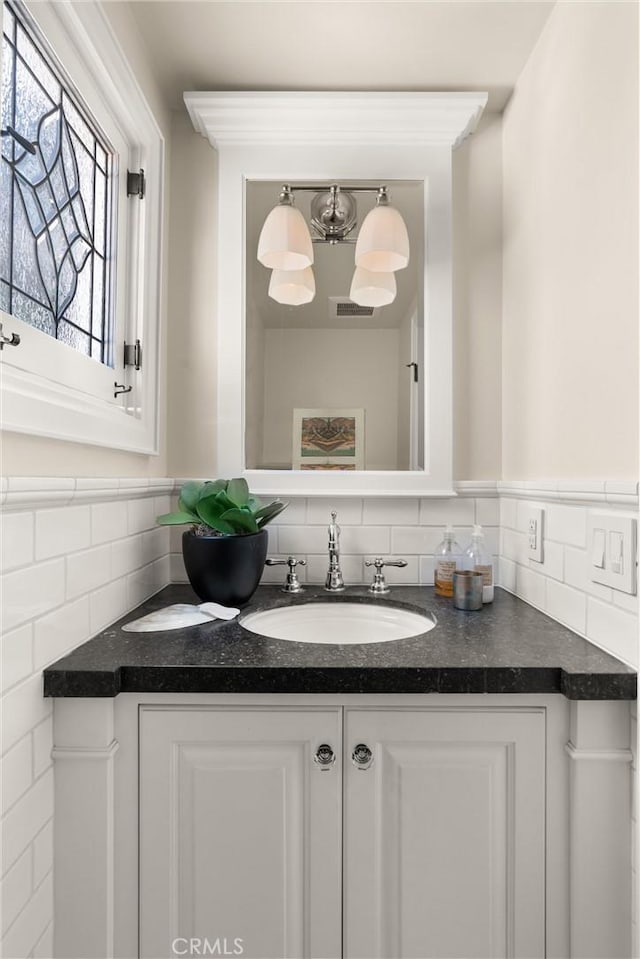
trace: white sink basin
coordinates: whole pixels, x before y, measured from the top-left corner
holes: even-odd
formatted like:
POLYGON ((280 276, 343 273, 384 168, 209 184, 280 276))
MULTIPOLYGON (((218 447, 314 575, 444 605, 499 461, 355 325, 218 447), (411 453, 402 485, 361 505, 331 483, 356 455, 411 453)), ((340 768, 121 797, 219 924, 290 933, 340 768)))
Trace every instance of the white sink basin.
POLYGON ((385 642, 416 636, 433 629, 436 624, 435 618, 429 614, 422 614, 386 605, 382 602, 368 603, 336 602, 315 602, 306 604, 282 607, 250 613, 240 619, 240 624, 249 631, 272 638, 308 643, 349 645, 385 642))

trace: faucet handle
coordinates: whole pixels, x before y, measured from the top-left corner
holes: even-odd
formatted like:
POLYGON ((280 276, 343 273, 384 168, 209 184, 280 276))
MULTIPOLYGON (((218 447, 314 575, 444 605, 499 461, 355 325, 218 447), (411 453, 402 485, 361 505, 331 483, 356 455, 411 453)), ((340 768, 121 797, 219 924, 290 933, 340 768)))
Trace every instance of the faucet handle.
POLYGON ((304 591, 298 579, 296 569, 297 565, 306 566, 306 560, 297 558, 291 555, 285 560, 278 560, 270 558, 266 558, 265 565, 270 566, 284 565, 288 566, 288 570, 285 583, 282 589, 283 592, 292 593, 299 593, 304 591))
POLYGON ((408 565, 406 560, 402 559, 398 560, 383 559, 382 557, 377 557, 370 561, 365 561, 365 567, 375 566, 374 578, 368 592, 378 595, 389 593, 390 589, 386 584, 383 570, 385 566, 404 567, 408 565))

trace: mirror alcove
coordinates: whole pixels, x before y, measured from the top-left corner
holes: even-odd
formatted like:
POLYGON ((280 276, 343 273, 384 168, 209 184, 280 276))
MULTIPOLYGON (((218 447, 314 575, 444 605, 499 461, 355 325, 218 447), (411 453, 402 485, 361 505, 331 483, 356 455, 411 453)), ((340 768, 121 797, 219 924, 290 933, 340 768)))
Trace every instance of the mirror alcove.
MULTIPOLYGON (((487 97, 477 93, 185 93, 185 102, 194 126, 218 152, 218 213, 217 382, 218 416, 216 440, 218 475, 244 475, 256 493, 291 495, 452 495, 452 358, 451 151, 475 129, 487 97), (346 244, 314 244, 317 291, 313 302, 303 306, 280 305, 267 296, 268 271, 256 261, 257 234, 284 183, 351 186, 387 185, 391 204, 400 210, 410 234, 411 256, 408 267, 398 272, 396 303, 376 310, 371 317, 345 316, 354 248, 346 244), (346 413, 359 438, 349 466, 332 456, 297 459, 295 439, 301 416, 309 412, 328 417, 346 413)), ((373 201, 358 193, 358 223, 362 221, 373 201)), ((301 194, 295 205, 308 217, 312 194, 301 194)))

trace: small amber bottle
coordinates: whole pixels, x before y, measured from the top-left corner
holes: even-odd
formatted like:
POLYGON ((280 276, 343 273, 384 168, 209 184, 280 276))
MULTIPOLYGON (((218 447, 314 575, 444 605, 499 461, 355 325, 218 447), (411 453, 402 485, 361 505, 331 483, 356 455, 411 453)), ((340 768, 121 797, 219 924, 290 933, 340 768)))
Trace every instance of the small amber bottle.
POLYGON ((434 585, 436 595, 451 598, 453 594, 453 574, 456 569, 460 569, 462 565, 462 552, 456 540, 454 531, 451 526, 446 526, 444 538, 435 551, 434 585))

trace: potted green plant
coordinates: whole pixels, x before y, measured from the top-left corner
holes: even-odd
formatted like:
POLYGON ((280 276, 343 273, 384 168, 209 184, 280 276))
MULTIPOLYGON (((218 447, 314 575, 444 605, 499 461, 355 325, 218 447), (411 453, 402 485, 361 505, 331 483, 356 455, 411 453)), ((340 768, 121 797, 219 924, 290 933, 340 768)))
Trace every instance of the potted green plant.
POLYGON ((204 601, 212 601, 232 606, 245 604, 256 590, 262 574, 267 553, 268 533, 265 528, 287 505, 278 499, 264 506, 257 497, 250 493, 247 483, 243 478, 200 482, 192 481, 185 483, 180 492, 177 511, 156 517, 159 525, 190 525, 191 529, 184 532, 182 538, 183 557, 188 578, 196 594, 204 601))

